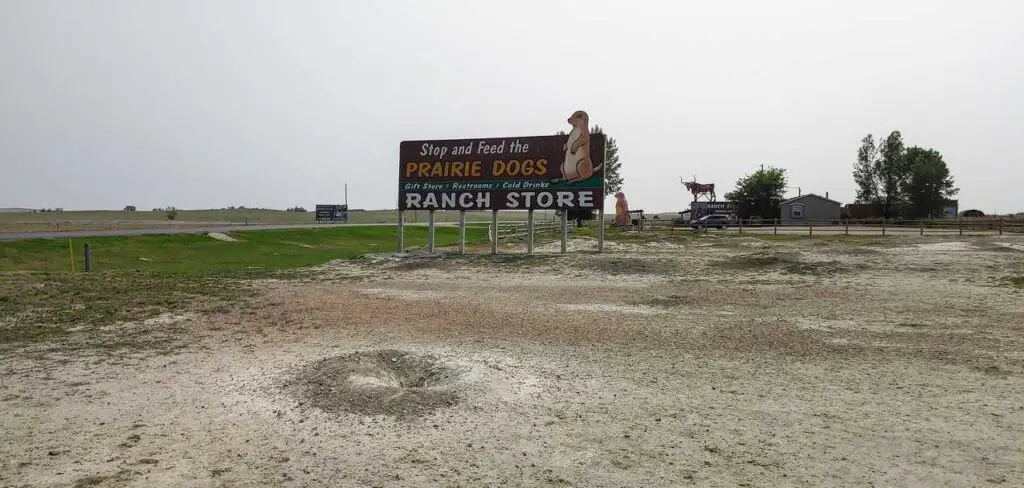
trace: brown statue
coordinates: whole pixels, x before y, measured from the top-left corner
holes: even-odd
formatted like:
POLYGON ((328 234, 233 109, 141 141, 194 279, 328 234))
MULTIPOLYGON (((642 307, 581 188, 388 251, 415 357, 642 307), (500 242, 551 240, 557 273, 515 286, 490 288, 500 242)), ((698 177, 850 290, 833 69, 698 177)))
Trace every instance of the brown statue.
POLYGON ((715 192, 713 183, 707 184, 697 183, 696 178, 691 182, 687 182, 680 178, 681 182, 693 195, 695 202, 700 195, 706 195, 712 202, 716 200, 715 192))

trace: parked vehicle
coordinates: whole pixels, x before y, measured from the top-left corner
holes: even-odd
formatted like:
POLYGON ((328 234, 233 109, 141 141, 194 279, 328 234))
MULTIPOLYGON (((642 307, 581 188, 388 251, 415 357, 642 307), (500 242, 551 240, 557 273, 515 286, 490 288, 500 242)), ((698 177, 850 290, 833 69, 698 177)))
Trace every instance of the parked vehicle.
POLYGON ((714 227, 721 229, 725 229, 732 224, 732 219, 727 215, 714 214, 710 215, 707 215, 695 221, 691 222, 691 228, 696 229, 707 227, 711 228, 714 227))

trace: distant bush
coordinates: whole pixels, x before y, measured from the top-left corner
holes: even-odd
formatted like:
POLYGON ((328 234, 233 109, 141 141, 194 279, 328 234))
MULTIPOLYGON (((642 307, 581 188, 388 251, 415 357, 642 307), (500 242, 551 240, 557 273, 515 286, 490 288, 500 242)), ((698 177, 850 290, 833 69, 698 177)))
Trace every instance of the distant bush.
POLYGON ((166 215, 167 219, 173 221, 177 217, 178 213, 178 211, 173 207, 168 207, 166 210, 166 215))
POLYGON ((303 207, 299 206, 298 206, 290 208, 289 208, 285 211, 292 212, 304 213, 308 211, 303 207))

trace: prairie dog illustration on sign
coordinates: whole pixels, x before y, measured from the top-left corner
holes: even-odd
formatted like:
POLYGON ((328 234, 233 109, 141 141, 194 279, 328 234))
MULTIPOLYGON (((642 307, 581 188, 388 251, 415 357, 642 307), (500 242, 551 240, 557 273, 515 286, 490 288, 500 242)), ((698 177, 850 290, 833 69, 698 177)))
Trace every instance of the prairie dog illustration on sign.
POLYGON ((589 117, 585 111, 575 111, 567 120, 573 127, 564 146, 565 158, 561 166, 563 178, 555 181, 564 181, 569 184, 585 180, 591 177, 595 171, 600 169, 601 165, 594 167, 590 157, 590 146, 589 117))

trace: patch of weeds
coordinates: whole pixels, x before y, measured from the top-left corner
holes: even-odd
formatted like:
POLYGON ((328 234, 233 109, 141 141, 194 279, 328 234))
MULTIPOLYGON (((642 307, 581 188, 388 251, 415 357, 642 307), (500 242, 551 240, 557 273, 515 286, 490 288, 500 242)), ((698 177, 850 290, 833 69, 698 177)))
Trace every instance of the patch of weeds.
POLYGON ((159 331, 143 330, 133 333, 121 331, 104 331, 101 327, 120 322, 139 321, 177 310, 205 310, 225 307, 245 296, 251 282, 240 276, 223 274, 207 275, 137 272, 99 272, 95 273, 77 273, 7 274, 0 282, 0 317, 10 318, 0 324, 0 348, 19 345, 50 343, 64 347, 95 347, 108 350, 168 348, 166 333, 175 331, 163 325, 159 331))
POLYGON ((799 262, 788 264, 782 268, 785 273, 817 276, 826 275, 832 275, 847 271, 847 267, 837 261, 831 260, 827 261, 799 262))
POLYGON ((123 469, 113 475, 92 475, 83 477, 76 480, 73 484, 74 488, 86 488, 101 485, 109 481, 114 482, 128 482, 139 473, 127 469, 123 469))
POLYGON ((715 261, 716 265, 721 268, 737 270, 763 270, 780 266, 794 264, 799 262, 797 254, 793 253, 753 253, 733 257, 728 259, 715 261))
POLYGON ((678 295, 670 295, 666 296, 659 296, 633 301, 631 305, 658 307, 666 308, 687 306, 686 305, 691 302, 690 298, 678 295))
POLYGON ((524 254, 499 254, 497 255, 491 255, 475 256, 466 261, 471 262, 485 264, 492 264, 502 266, 518 268, 531 268, 548 264, 557 257, 549 255, 542 255, 536 254, 532 255, 524 254))
POLYGON ((674 262, 668 261, 660 261, 652 259, 634 258, 624 258, 616 257, 614 258, 599 258, 582 261, 578 264, 579 267, 612 275, 674 275, 678 273, 678 267, 674 262))
POLYGON ((814 275, 832 275, 847 270, 847 266, 837 261, 802 261, 797 253, 783 252, 770 253, 760 252, 738 256, 728 259, 716 261, 717 266, 726 269, 746 271, 765 271, 776 269, 789 274, 814 275))
POLYGON ((1024 289, 1024 275, 1019 275, 1017 276, 1012 276, 1004 279, 1008 286, 1018 289, 1024 289))
POLYGON ((919 323, 907 322, 903 322, 896 325, 899 327, 908 328, 919 328, 926 327, 930 324, 919 323))

